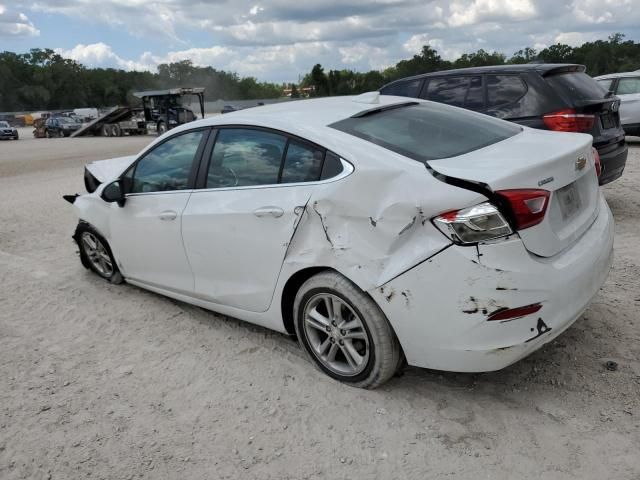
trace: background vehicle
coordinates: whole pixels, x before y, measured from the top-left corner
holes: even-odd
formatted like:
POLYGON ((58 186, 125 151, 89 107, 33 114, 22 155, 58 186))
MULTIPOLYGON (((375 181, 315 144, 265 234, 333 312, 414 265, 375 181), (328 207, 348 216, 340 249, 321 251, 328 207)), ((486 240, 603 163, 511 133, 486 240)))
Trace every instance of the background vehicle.
POLYGON ((44 127, 45 131, 45 135, 47 138, 62 137, 69 137, 83 125, 71 117, 61 116, 54 116, 46 119, 44 127))
POLYGON ((199 88, 176 88, 165 90, 134 92, 134 96, 142 99, 144 115, 147 125, 148 130, 156 130, 159 136, 168 130, 180 125, 193 121, 197 118, 193 111, 186 106, 191 104, 191 100, 196 97, 200 107, 201 118, 204 118, 204 88, 199 88))
POLYGON ((114 137, 122 136, 126 134, 131 135, 141 135, 147 133, 146 124, 143 113, 142 108, 122 107, 115 107, 103 115, 98 117, 86 124, 75 132, 72 136, 82 136, 90 134, 97 136, 114 137))
POLYGON ((221 110, 221 114, 224 114, 233 112, 237 110, 234 106, 230 105, 224 105, 222 109, 221 110))
POLYGON ((640 70, 634 72, 610 74, 597 77, 595 79, 604 89, 613 93, 620 99, 620 119, 622 127, 627 135, 640 136, 640 70))
POLYGON ((628 152, 618 112, 619 100, 602 88, 586 74, 584 66, 572 64, 524 64, 470 68, 430 73, 394 81, 379 89, 382 94, 421 98, 465 108, 534 128, 568 132, 578 132, 592 134, 593 146, 598 150, 603 168, 600 184, 606 184, 620 177, 624 169, 628 152))
POLYGON ((563 332, 578 319, 605 280, 613 258, 613 219, 597 182, 598 160, 589 135, 557 133, 525 128, 483 115, 431 102, 386 97, 374 92, 353 98, 339 97, 301 101, 249 109, 183 126, 159 138, 138 155, 94 162, 86 166, 85 179, 89 195, 67 195, 80 219, 75 235, 83 265, 114 284, 123 280, 158 293, 283 332, 295 333, 310 359, 327 375, 355 386, 372 388, 389 379, 404 361, 419 367, 461 371, 497 370, 519 360, 563 332))
POLYGON ((0 139, 10 139, 19 140, 19 135, 17 129, 11 127, 7 121, 0 121, 0 139))

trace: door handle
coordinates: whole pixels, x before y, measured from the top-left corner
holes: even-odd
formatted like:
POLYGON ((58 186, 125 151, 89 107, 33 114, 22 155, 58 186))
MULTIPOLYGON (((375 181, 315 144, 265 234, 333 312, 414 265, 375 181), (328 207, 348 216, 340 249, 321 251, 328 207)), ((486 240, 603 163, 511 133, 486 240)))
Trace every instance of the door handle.
POLYGON ((177 212, 173 211, 164 211, 159 214, 160 221, 161 220, 166 221, 170 221, 175 219, 177 216, 177 212))
POLYGON ((271 216, 276 218, 281 217, 284 213, 284 209, 274 206, 264 206, 266 207, 261 207, 253 211, 255 216, 260 217, 271 216))

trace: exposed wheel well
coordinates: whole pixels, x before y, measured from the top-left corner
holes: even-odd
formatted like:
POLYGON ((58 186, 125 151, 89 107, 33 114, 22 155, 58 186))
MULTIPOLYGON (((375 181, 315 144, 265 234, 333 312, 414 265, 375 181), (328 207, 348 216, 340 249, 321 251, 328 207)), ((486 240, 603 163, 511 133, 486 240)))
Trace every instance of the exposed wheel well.
POLYGON ((281 308, 284 326, 287 332, 292 335, 295 335, 295 330, 293 312, 293 307, 296 294, 304 282, 314 275, 322 271, 331 270, 330 268, 324 267, 310 267, 299 271, 292 275, 284 286, 281 301, 281 308))

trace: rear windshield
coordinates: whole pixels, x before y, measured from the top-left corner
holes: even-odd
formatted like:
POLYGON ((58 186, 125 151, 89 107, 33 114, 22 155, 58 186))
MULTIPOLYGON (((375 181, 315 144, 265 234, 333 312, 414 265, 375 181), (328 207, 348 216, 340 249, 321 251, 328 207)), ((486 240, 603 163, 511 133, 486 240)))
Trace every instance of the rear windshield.
POLYGON ((573 72, 569 73, 557 74, 546 77, 546 81, 555 89, 564 94, 570 99, 583 100, 603 99, 608 92, 592 78, 584 72, 573 72))
POLYGON ((522 130, 519 126, 457 108, 431 102, 424 104, 411 104, 380 111, 360 117, 352 117, 330 125, 331 127, 363 139, 415 160, 423 162, 461 155, 510 138, 522 130))

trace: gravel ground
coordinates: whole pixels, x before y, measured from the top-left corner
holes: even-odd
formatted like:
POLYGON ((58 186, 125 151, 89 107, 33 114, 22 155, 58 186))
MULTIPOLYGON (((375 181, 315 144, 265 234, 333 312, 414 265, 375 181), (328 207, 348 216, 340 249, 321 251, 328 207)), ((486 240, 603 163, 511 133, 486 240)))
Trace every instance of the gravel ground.
POLYGON ((528 358, 500 372, 485 374, 458 374, 412 369, 375 392, 358 390, 336 383, 315 370, 290 338, 156 295, 129 285, 112 286, 81 268, 71 237, 76 220, 61 194, 82 192, 82 165, 91 160, 135 153, 153 137, 34 140, 26 129, 20 142, 0 142, 0 442, 0 479, 146 478, 151 479, 423 478, 562 479, 640 479, 640 222, 640 140, 632 144, 624 177, 603 189, 616 218, 616 261, 609 279, 584 317, 562 336, 528 358), (606 361, 617 361, 617 371, 606 370, 606 361))

